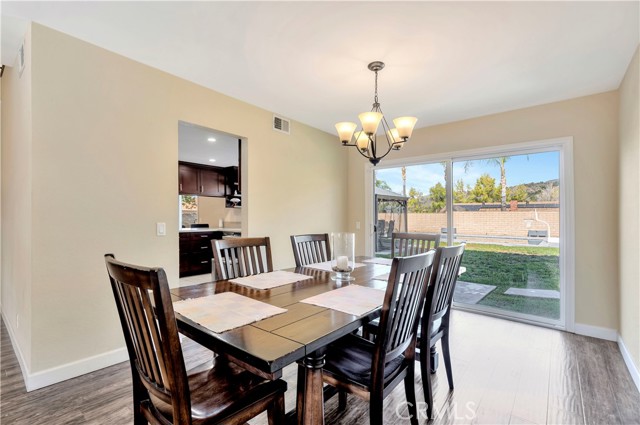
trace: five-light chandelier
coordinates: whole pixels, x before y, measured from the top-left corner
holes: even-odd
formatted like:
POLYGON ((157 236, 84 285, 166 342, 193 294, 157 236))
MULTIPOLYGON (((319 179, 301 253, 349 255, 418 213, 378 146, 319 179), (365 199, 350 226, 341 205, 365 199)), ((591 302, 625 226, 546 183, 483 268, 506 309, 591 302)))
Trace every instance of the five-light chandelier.
POLYGON ((416 117, 400 117, 393 120, 395 128, 390 128, 382 112, 378 98, 378 72, 384 68, 385 64, 380 61, 375 61, 368 64, 368 69, 375 73, 375 90, 373 106, 371 112, 365 112, 358 115, 362 128, 353 138, 358 124, 351 122, 339 122, 335 126, 343 146, 355 146, 360 154, 367 158, 375 166, 392 150, 399 150, 410 137, 417 121, 416 117), (385 138, 378 144, 377 133, 380 123, 382 123, 385 138))

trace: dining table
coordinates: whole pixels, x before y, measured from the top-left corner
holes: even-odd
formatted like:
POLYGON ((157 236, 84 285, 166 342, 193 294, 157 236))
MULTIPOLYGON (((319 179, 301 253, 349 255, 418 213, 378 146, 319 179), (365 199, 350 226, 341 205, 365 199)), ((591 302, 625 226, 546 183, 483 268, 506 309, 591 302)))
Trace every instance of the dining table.
POLYGON ((174 301, 187 300, 230 292, 287 310, 279 314, 223 332, 217 332, 176 311, 177 326, 181 333, 205 347, 217 353, 222 353, 235 363, 267 379, 281 378, 285 367, 297 362, 297 393, 295 412, 289 413, 290 421, 297 417, 297 424, 324 424, 324 403, 322 369, 325 363, 325 354, 327 345, 356 330, 364 324, 380 316, 380 305, 362 314, 351 314, 302 301, 312 297, 342 288, 355 285, 382 290, 386 288, 387 282, 380 277, 390 272, 390 266, 381 261, 372 260, 365 257, 356 257, 358 265, 351 273, 353 281, 340 281, 332 280, 330 271, 316 268, 312 265, 285 270, 305 276, 305 279, 269 289, 255 289, 228 280, 224 280, 171 289, 174 301))

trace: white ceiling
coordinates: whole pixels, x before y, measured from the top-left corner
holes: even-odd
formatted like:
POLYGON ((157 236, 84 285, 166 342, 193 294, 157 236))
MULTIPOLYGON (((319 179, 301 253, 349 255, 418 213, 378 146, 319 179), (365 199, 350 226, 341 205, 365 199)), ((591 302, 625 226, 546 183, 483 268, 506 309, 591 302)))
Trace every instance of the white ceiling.
POLYGON ((178 129, 179 149, 179 160, 182 161, 220 167, 239 166, 238 137, 203 127, 193 124, 180 121, 178 129), (209 141, 210 137, 216 141, 209 141), (210 161, 210 159, 215 159, 215 161, 210 161))
MULTIPOLYGON (((357 121, 357 113, 370 110, 373 94, 373 75, 365 66, 375 59, 387 63, 379 78, 379 98, 387 118, 411 114, 419 118, 417 128, 616 89, 639 42, 639 2, 187 2, 2 2, 2 14, 32 20, 170 73, 282 115, 333 133, 337 121, 357 121)), ((3 52, 3 63, 11 64, 16 52, 3 52)), ((11 37, 4 24, 1 37, 11 37)))

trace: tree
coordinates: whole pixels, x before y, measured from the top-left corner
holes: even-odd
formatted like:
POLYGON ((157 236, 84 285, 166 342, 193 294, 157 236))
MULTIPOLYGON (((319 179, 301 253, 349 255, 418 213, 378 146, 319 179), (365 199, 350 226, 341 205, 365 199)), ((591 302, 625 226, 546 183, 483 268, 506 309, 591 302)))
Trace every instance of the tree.
POLYGON ((428 212, 438 212, 442 210, 446 205, 446 190, 444 186, 439 182, 429 189, 429 198, 430 204, 428 207, 428 212))
POLYGON ((522 202, 527 200, 529 195, 526 189, 526 186, 521 184, 511 188, 507 188, 507 199, 512 202, 513 200, 522 202))
POLYGON ((454 202, 457 203, 464 203, 468 202, 468 195, 466 189, 465 191, 464 181, 460 178, 456 183, 454 187, 453 194, 454 202))
POLYGON ((538 196, 538 201, 559 201, 559 186, 555 186, 552 182, 548 182, 544 188, 541 191, 538 196))
POLYGON ((499 166, 501 175, 500 180, 500 188, 501 186, 500 192, 501 210, 504 211, 507 209, 506 200, 507 202, 506 183, 507 185, 506 178, 506 170, 505 166, 506 162, 511 158, 509 157, 499 157, 495 158, 487 159, 487 163, 499 166))
POLYGON ((386 181, 380 179, 376 179, 376 187, 379 188, 387 190, 392 190, 391 188, 386 181))
POLYGON ((419 191, 412 187, 409 191, 409 198, 407 202, 407 208, 408 212, 415 213, 422 213, 427 212, 427 200, 423 193, 419 191))
POLYGON ((483 203, 496 201, 500 199, 500 190, 497 186, 496 188, 495 179, 486 173, 480 176, 477 180, 475 186, 471 192, 471 199, 475 202, 481 202, 483 203))

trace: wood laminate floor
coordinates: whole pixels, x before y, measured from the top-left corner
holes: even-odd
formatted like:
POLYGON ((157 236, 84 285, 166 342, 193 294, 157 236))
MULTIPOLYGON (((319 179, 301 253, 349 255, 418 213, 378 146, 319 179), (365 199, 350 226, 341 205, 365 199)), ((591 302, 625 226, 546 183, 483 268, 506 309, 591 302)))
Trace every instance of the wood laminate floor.
MULTIPOLYGON (((455 390, 449 393, 444 366, 430 377, 434 385, 436 414, 432 424, 640 424, 640 395, 633 383, 615 343, 454 310, 452 317, 452 358, 455 390)), ((116 365, 36 391, 26 392, 19 367, 3 323, 1 335, 0 421, 1 425, 110 424, 132 424, 130 370, 127 362, 116 365)), ((367 404, 350 395, 347 411, 337 412, 337 396, 325 404, 326 424, 357 425, 369 423, 367 404)), ((404 389, 401 384, 384 402, 384 424, 407 424, 404 389)), ((210 352, 189 340, 184 340, 186 366, 199 364, 209 358, 210 352)), ((287 410, 293 408, 295 401, 295 365, 285 369, 285 378, 289 384, 286 400, 287 410)), ((416 367, 416 390, 419 403, 423 402, 420 370, 416 367)), ((249 422, 253 425, 266 425, 266 416, 262 415, 249 422)), ((419 406, 419 412, 426 413, 424 406, 419 406)), ((419 423, 427 423, 426 418, 422 417, 419 423)))

